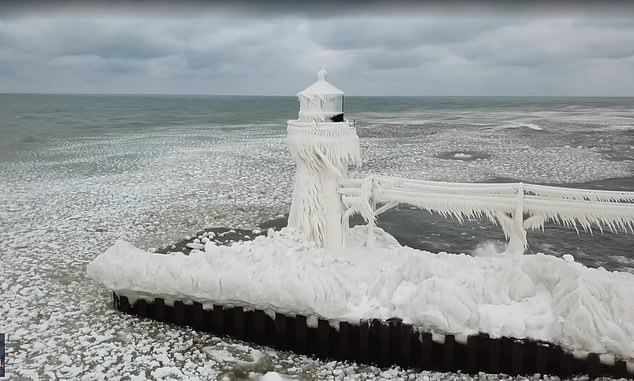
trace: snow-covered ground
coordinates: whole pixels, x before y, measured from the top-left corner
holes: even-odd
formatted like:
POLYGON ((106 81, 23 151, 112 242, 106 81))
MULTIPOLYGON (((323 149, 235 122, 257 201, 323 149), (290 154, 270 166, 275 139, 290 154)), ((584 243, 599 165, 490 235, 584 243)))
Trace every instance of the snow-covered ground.
MULTIPOLYGON (((198 124, 184 118, 184 124, 110 128, 114 121, 101 118, 105 101, 96 98, 98 115, 70 121, 67 132, 56 134, 68 120, 35 110, 17 115, 0 108, 1 122, 20 120, 20 129, 41 122, 42 134, 23 143, 7 144, 7 136, 1 136, 0 166, 0 331, 8 333, 7 372, 14 379, 126 379, 135 376, 163 379, 250 379, 271 371, 302 379, 381 378, 386 379, 469 378, 465 376, 360 367, 353 364, 329 363, 248 345, 150 321, 143 321, 113 312, 108 290, 85 276, 87 264, 114 244, 117 239, 124 239, 141 248, 157 247, 189 235, 207 225, 249 227, 289 210, 292 164, 285 143, 285 121, 224 126, 210 125, 211 116, 198 124)), ((634 174, 632 160, 612 161, 604 154, 613 133, 602 134, 603 146, 591 147, 589 143, 552 142, 550 147, 524 134, 545 134, 554 129, 540 121, 543 132, 532 129, 476 130, 465 128, 428 129, 380 126, 380 120, 359 114, 350 116, 366 122, 358 127, 365 162, 362 171, 449 181, 473 181, 501 177, 525 177, 523 181, 580 182, 634 174), (491 157, 475 160, 446 160, 437 157, 443 152, 484 152, 491 157)), ((612 120, 601 114, 607 126, 630 126, 632 114, 612 120)), ((632 267, 631 253, 617 253, 624 267, 632 267)), ((274 112, 281 118, 292 118, 296 103, 293 98, 291 112, 274 112)), ((436 118, 418 114, 404 117, 417 121, 436 118)), ((131 123, 139 121, 136 108, 128 117, 131 123)), ((73 109, 64 115, 79 115, 71 98, 73 109)), ((634 145, 622 140, 622 151, 634 145)))
POLYGON ((162 255, 148 253, 120 240, 87 266, 88 275, 110 289, 132 296, 131 302, 140 297, 151 299, 158 295, 170 303, 174 300, 198 301, 210 307, 215 303, 241 306, 307 316, 309 323, 319 318, 357 323, 360 319, 379 319, 400 318, 406 323, 428 328, 442 334, 467 334, 488 333, 493 337, 531 338, 556 343, 569 350, 613 354, 629 360, 634 359, 634 305, 624 303, 634 286, 634 275, 584 267, 568 255, 563 259, 542 255, 508 256, 481 258, 465 255, 435 254, 404 247, 388 234, 376 227, 377 240, 375 248, 364 247, 368 227, 359 225, 349 231, 344 249, 319 249, 291 227, 230 246, 219 246, 212 242, 205 243, 204 251, 194 250, 187 256, 181 253, 162 255))

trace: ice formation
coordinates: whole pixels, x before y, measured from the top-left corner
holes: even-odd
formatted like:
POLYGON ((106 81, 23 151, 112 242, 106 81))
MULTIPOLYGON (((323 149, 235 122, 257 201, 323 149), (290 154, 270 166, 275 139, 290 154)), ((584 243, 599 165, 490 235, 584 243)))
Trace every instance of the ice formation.
POLYGON ((547 221, 589 230, 594 225, 613 230, 632 231, 634 223, 633 194, 626 192, 591 191, 518 184, 445 183, 384 176, 371 176, 359 179, 347 178, 349 164, 361 165, 359 143, 354 126, 343 119, 343 93, 326 81, 326 72, 321 70, 317 82, 299 94, 300 106, 299 118, 288 122, 288 147, 297 166, 288 229, 229 247, 199 242, 189 256, 178 253, 159 255, 137 249, 121 240, 88 265, 89 276, 111 289, 135 298, 163 297, 168 303, 175 300, 198 301, 208 308, 213 304, 234 305, 292 314, 302 314, 337 321, 353 321, 369 318, 385 319, 397 317, 408 323, 446 333, 463 334, 486 332, 494 336, 527 337, 551 341, 571 350, 614 354, 634 360, 634 310, 626 301, 634 282, 632 275, 587 268, 571 260, 539 255, 476 258, 464 255, 434 254, 400 246, 393 238, 373 225, 380 213, 400 203, 405 203, 462 220, 466 218, 484 218, 500 224, 510 241, 509 251, 520 254, 526 246, 526 229, 542 228, 547 221), (360 213, 369 223, 367 227, 348 228, 348 218, 354 213, 360 213))
POLYGON ((207 309, 214 303, 254 308, 332 320, 357 322, 369 318, 385 319, 396 317, 417 326, 430 328, 440 333, 463 334, 486 332, 494 336, 530 337, 557 343, 570 350, 610 353, 634 360, 634 304, 627 303, 634 285, 634 275, 584 267, 575 262, 541 254, 536 255, 491 257, 486 258, 441 253, 435 254, 400 246, 392 236, 375 227, 375 249, 365 247, 366 226, 356 226, 346 233, 347 248, 332 249, 318 248, 292 227, 231 246, 207 245, 204 251, 192 251, 189 256, 178 253, 164 255, 152 254, 136 248, 121 240, 88 265, 88 275, 110 289, 135 298, 198 301, 207 309))
POLYGON ((319 246, 339 247, 343 244, 342 221, 343 209, 337 190, 337 180, 347 176, 348 164, 361 164, 359 142, 356 130, 348 121, 343 120, 343 92, 326 81, 326 71, 322 68, 317 75, 319 80, 297 95, 300 101, 299 119, 288 121, 288 145, 297 166, 288 226, 296 228, 304 234, 307 239, 313 241, 319 246))
POLYGON ((371 176, 365 179, 341 179, 339 191, 342 195, 342 201, 346 208, 345 216, 355 213, 360 214, 371 226, 379 213, 398 204, 408 204, 449 217, 455 218, 461 222, 465 219, 487 219, 496 224, 500 224, 509 242, 507 252, 514 254, 522 254, 527 246, 526 229, 544 229, 544 223, 549 222, 575 228, 578 232, 578 226, 591 233, 593 224, 602 232, 604 227, 614 232, 634 233, 634 192, 607 191, 564 188, 518 183, 451 183, 416 180, 384 176, 371 176), (376 204, 383 204, 382 208, 376 209, 376 204))
POLYGON ((634 192, 616 192, 561 188, 525 184, 463 183, 435 182, 374 175, 364 179, 347 178, 348 163, 360 165, 360 147, 355 128, 343 118, 343 92, 326 81, 326 70, 320 69, 316 82, 297 95, 300 101, 299 120, 288 121, 288 144, 297 168, 288 225, 303 233, 306 239, 314 242, 320 247, 340 247, 345 245, 343 231, 348 228, 348 219, 353 214, 360 214, 369 223, 368 246, 373 244, 372 230, 378 214, 398 204, 408 204, 461 221, 466 218, 484 218, 501 226, 508 241, 507 253, 522 254, 527 247, 527 229, 543 229, 545 221, 578 229, 579 224, 585 231, 592 231, 592 224, 602 231, 604 226, 613 231, 634 232, 634 192))

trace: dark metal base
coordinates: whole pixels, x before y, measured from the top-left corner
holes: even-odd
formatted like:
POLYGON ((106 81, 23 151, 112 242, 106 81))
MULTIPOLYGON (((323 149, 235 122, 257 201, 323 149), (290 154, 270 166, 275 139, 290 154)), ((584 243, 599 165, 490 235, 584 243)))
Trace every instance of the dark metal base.
POLYGON ((308 327, 305 316, 287 316, 276 313, 274 320, 261 310, 246 311, 240 307, 225 307, 215 304, 212 310, 205 310, 200 303, 187 304, 177 300, 173 306, 166 305, 163 299, 157 298, 151 303, 141 299, 130 305, 127 297, 113 292, 114 306, 118 311, 172 324, 188 326, 220 336, 225 335, 274 348, 327 359, 346 360, 386 367, 392 365, 438 371, 450 371, 500 373, 511 375, 531 375, 537 373, 568 377, 580 374, 586 374, 593 378, 604 376, 619 378, 633 378, 634 374, 628 374, 625 361, 617 360, 614 365, 601 364, 598 355, 593 353, 582 359, 578 359, 558 346, 544 342, 504 337, 500 338, 491 338, 486 334, 468 336, 465 343, 458 343, 454 335, 445 335, 443 343, 432 340, 432 334, 395 319, 386 321, 374 320, 365 320, 355 324, 340 321, 338 330, 332 327, 328 321, 319 320, 316 327, 308 327))

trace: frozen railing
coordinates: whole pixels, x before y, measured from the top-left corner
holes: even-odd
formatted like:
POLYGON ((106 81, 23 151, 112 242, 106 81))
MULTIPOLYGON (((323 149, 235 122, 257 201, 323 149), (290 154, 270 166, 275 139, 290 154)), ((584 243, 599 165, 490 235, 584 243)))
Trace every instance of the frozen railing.
POLYGON ((486 219, 501 226, 508 241, 508 253, 522 254, 527 247, 526 231, 530 229, 543 229, 545 223, 549 222, 573 228, 591 232, 594 225, 601 233, 605 229, 615 232, 620 231, 634 233, 634 192, 591 190, 546 186, 518 183, 457 183, 416 180, 378 175, 362 179, 347 178, 340 180, 338 189, 346 209, 343 215, 344 226, 348 226, 349 217, 354 214, 360 214, 368 223, 368 245, 373 245, 373 228, 379 214, 399 204, 408 204, 443 216, 456 218, 460 223, 465 219, 486 219))

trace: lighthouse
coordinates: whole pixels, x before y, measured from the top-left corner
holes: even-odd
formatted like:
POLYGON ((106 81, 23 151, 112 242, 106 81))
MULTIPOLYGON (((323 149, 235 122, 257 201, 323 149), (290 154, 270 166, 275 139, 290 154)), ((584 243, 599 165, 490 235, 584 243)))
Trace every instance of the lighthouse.
POLYGON ((344 118, 344 93, 327 81, 327 71, 322 68, 317 74, 317 81, 297 94, 300 106, 297 120, 289 120, 287 124, 288 138, 288 147, 297 166, 289 216, 288 226, 299 230, 307 240, 312 241, 319 247, 327 247, 332 248, 341 247, 343 242, 343 204, 337 190, 337 183, 340 178, 346 177, 349 165, 361 165, 359 140, 353 125, 344 118))

